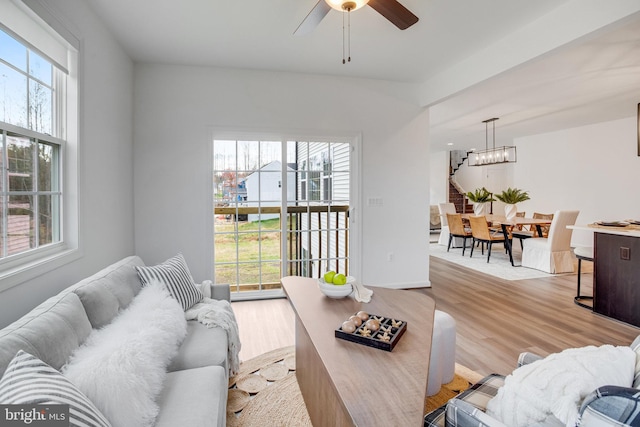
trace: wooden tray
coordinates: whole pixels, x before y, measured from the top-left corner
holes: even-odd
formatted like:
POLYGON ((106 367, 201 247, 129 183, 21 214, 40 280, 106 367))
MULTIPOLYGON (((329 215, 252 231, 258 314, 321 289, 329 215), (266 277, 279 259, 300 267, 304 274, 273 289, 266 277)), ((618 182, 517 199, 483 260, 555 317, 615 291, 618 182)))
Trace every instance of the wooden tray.
POLYGON ((370 314, 370 318, 374 317, 380 320, 381 328, 377 331, 372 333, 371 336, 364 336, 359 333, 365 326, 364 321, 361 326, 357 327, 354 333, 349 333, 342 331, 341 326, 335 330, 335 337, 371 347, 391 352, 407 329, 407 322, 402 320, 394 319, 375 314, 370 314), (391 337, 387 341, 380 339, 384 334, 386 329, 387 336, 391 337))

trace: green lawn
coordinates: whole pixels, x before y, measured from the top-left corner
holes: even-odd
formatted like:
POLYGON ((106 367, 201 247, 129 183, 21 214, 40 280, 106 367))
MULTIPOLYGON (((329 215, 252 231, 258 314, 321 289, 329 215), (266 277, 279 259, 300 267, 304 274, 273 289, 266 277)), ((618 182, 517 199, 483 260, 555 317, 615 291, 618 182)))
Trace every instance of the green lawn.
POLYGON ((216 283, 245 284, 278 282, 281 276, 280 265, 280 219, 272 219, 263 221, 238 223, 238 234, 233 233, 235 225, 234 221, 217 220, 215 224, 215 240, 214 244, 216 265, 216 283), (248 263, 240 265, 240 276, 237 282, 235 262, 248 263), (220 263, 235 263, 230 265, 220 265, 220 263), (260 268, 262 272, 262 280, 260 280, 260 268))

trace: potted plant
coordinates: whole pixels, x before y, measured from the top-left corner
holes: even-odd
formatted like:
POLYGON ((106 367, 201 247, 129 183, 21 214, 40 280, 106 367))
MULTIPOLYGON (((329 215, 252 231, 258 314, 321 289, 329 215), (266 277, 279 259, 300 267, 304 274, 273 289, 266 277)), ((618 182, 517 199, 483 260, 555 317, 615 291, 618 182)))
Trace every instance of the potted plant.
POLYGON ((473 190, 475 191, 466 193, 466 197, 472 202, 474 203, 474 213, 476 216, 485 215, 487 207, 486 203, 495 201, 491 193, 484 187, 473 190))
POLYGON ((505 215, 507 220, 511 220, 515 217, 517 210, 516 204, 530 199, 528 192, 517 188, 513 188, 509 187, 509 188, 496 195, 497 199, 505 204, 505 215))

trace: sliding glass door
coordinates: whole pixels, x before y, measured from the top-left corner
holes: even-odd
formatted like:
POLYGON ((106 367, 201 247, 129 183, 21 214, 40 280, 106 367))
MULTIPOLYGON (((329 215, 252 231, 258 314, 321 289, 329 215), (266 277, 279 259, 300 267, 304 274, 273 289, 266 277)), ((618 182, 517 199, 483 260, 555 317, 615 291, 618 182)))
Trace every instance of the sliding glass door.
POLYGON ((217 283, 230 283, 233 300, 281 296, 280 278, 287 275, 300 275, 308 277, 320 277, 328 268, 349 274, 349 224, 351 177, 351 144, 347 142, 277 141, 254 140, 213 140, 214 226, 214 276, 217 283))

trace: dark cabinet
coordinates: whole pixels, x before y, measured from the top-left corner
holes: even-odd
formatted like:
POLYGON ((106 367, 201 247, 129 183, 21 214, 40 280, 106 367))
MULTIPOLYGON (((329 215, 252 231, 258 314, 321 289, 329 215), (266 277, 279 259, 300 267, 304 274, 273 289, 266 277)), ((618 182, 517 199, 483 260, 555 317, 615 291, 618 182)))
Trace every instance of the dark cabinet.
POLYGON ((621 235, 601 233, 596 232, 594 238, 595 242, 594 251, 594 311, 598 313, 640 327, 640 237, 634 237, 621 235))

